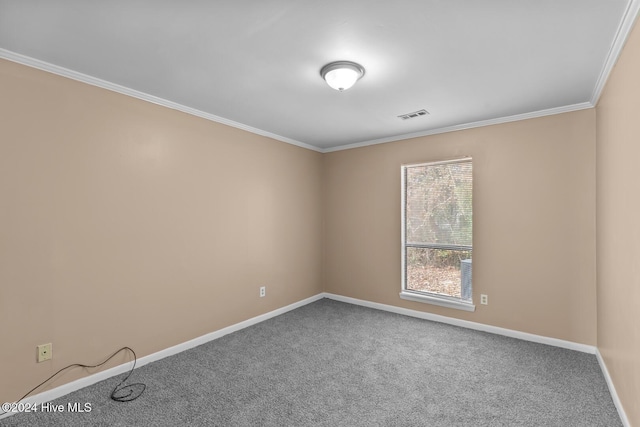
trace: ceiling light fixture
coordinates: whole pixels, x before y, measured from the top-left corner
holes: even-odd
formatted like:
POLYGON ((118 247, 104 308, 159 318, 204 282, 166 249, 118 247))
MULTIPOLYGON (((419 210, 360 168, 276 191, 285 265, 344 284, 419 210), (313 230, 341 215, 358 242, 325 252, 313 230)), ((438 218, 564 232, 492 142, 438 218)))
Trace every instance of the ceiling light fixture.
POLYGON ((357 63, 346 61, 338 61, 327 64, 321 69, 320 74, 330 87, 336 90, 341 91, 347 90, 351 87, 364 75, 365 71, 363 67, 357 63))

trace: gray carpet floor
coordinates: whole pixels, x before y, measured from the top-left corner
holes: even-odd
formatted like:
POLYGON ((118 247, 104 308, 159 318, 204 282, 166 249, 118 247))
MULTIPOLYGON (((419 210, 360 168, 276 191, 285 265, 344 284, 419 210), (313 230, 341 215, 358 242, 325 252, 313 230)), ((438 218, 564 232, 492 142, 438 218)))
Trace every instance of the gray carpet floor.
POLYGON ((148 388, 139 399, 126 403, 111 402, 108 395, 125 374, 101 382, 58 399, 53 403, 65 405, 69 402, 92 403, 90 413, 42 413, 19 414, 0 420, 0 424, 8 426, 178 426, 466 426, 622 426, 595 356, 591 355, 323 299, 195 348, 136 369, 129 382, 144 382, 148 388))

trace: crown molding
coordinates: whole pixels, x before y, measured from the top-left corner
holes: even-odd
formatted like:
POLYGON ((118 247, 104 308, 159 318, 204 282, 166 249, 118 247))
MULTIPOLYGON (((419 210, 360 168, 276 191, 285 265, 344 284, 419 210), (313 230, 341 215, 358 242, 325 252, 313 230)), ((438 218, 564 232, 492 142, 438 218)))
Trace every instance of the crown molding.
POLYGON ((0 48, 0 58, 38 69, 149 102, 249 132, 303 148, 322 153, 327 153, 439 134, 541 117, 592 108, 596 105, 612 70, 622 50, 640 11, 640 0, 629 0, 627 8, 619 26, 591 97, 590 101, 510 116, 478 121, 389 137, 370 140, 327 148, 322 148, 256 128, 142 92, 33 58, 0 48))
POLYGON ((558 107, 526 113, 486 120, 471 122, 463 124, 445 127, 390 137, 372 140, 329 148, 322 150, 323 153, 339 151, 386 143, 427 136, 493 125, 542 117, 592 108, 594 106, 590 101, 566 106, 558 107))
POLYGON ((320 148, 289 138, 285 137, 240 123, 171 101, 98 78, 17 53, 4 49, 0 48, 0 58, 24 65, 108 90, 189 114, 215 122, 290 144, 311 150, 321 152, 320 148))
POLYGON ((602 69, 591 97, 591 104, 596 106, 599 99, 603 91, 607 81, 621 53, 626 41, 637 18, 640 10, 640 0, 630 0, 624 15, 621 21, 604 65, 602 69))

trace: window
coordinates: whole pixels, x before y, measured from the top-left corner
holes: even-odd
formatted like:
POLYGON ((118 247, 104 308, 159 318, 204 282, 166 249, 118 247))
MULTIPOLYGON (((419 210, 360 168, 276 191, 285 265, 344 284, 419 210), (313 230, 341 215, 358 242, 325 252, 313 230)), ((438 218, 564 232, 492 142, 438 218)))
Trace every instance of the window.
POLYGON ((472 164, 470 157, 457 160, 402 166, 402 261, 403 269, 401 298, 471 311, 475 310, 472 300, 472 164))

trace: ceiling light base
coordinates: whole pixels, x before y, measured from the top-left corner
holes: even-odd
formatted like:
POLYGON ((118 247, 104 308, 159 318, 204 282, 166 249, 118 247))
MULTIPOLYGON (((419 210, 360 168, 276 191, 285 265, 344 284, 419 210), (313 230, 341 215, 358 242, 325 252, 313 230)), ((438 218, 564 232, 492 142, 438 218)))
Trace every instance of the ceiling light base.
POLYGON ((358 80, 364 76, 365 72, 364 68, 360 65, 356 63, 348 61, 336 61, 326 65, 321 69, 320 74, 330 87, 336 90, 341 91, 347 90, 355 84, 358 80))

